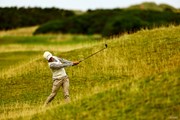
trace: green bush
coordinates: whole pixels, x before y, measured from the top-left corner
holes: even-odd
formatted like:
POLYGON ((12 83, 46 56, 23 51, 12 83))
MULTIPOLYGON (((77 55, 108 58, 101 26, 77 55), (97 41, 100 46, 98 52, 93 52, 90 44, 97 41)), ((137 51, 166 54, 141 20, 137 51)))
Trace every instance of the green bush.
POLYGON ((22 8, 12 7, 8 7, 6 8, 0 8, 0 30, 5 29, 5 30, 9 29, 13 29, 13 28, 29 26, 37 25, 45 23, 51 20, 60 19, 75 15, 73 11, 66 10, 54 8, 26 8, 20 7, 22 8))
POLYGON ((46 33, 50 32, 55 33, 59 32, 60 29, 64 28, 63 23, 63 21, 57 20, 55 21, 49 22, 46 24, 44 24, 37 29, 34 33, 35 34, 42 33, 46 33), (58 27, 57 25, 58 23, 58 27))
POLYGON ((41 26, 36 30, 34 34, 44 33, 48 33, 51 32, 56 33, 60 32, 62 33, 83 34, 102 34, 102 36, 108 36, 121 34, 125 32, 135 32, 140 29, 143 28, 152 28, 158 26, 165 26, 171 24, 177 25, 180 24, 180 14, 178 13, 171 12, 167 11, 161 12, 157 11, 145 10, 127 10, 116 9, 112 10, 98 10, 90 11, 90 10, 86 13, 82 15, 70 17, 62 19, 55 21, 51 21, 41 26))
POLYGON ((148 23, 135 16, 132 16, 128 15, 126 16, 119 16, 114 19, 111 20, 107 23, 102 32, 102 35, 105 36, 117 35, 125 32, 134 32, 141 29, 143 27, 148 26, 148 23))

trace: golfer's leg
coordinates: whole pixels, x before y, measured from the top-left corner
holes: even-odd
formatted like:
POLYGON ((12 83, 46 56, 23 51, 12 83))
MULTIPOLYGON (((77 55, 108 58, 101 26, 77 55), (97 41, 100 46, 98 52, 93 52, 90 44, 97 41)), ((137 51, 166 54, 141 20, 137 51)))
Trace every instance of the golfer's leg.
POLYGON ((69 91, 69 79, 67 78, 66 77, 63 81, 63 89, 64 97, 66 102, 70 102, 69 91))
POLYGON ((50 95, 48 97, 44 105, 46 105, 53 100, 55 96, 56 96, 59 89, 62 83, 60 80, 55 80, 53 83, 52 91, 50 95))

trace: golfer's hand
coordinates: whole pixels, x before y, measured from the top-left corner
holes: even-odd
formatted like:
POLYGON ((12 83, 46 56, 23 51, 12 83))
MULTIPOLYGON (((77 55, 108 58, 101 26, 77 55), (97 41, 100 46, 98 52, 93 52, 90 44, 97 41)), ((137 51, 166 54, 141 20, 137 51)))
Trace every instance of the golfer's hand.
POLYGON ((77 65, 81 62, 77 61, 74 61, 73 63, 73 67, 75 65, 77 65))

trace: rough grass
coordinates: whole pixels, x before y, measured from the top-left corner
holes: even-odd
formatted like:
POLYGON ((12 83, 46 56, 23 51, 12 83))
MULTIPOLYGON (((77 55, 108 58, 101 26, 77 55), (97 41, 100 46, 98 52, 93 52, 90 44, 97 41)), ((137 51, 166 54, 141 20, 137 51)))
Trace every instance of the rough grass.
POLYGON ((0 31, 0 36, 32 36, 32 34, 38 27, 39 26, 35 26, 31 27, 28 27, 20 28, 12 30, 5 30, 7 31, 3 30, 5 31, 0 31))
MULTIPOLYGON (((143 30, 131 35, 126 35, 119 37, 112 38, 106 41, 109 48, 76 66, 67 68, 67 72, 70 78, 70 93, 72 102, 68 104, 64 104, 61 90, 49 107, 45 108, 41 108, 44 101, 51 91, 51 75, 50 71, 47 67, 47 62, 42 57, 40 52, 33 53, 37 58, 29 60, 20 65, 19 64, 11 69, 2 72, 0 94, 1 98, 0 103, 0 118, 9 119, 7 118, 18 119, 40 119, 44 120, 57 119, 108 119, 121 119, 125 120, 130 119, 156 119, 160 120, 169 119, 179 119, 180 109, 179 97, 180 91, 179 87, 180 85, 180 34, 180 26, 166 28, 162 28, 151 30, 143 30)), ((51 51, 57 55, 70 60, 76 60, 87 56, 95 52, 105 46, 101 43, 97 44, 99 45, 86 48, 83 48, 66 52, 58 52, 58 50, 51 51)), ((24 51, 24 54, 28 53, 28 51, 24 51)))
POLYGON ((28 51, 43 51, 47 50, 54 51, 67 51, 84 47, 86 47, 94 45, 97 43, 99 43, 101 36, 97 35, 91 35, 87 36, 83 35, 65 35, 59 34, 61 35, 47 35, 29 36, 11 36, 9 35, 0 37, 0 41, 1 41, 0 45, 1 45, 0 49, 0 53, 5 52, 16 52, 23 51, 21 52, 28 51))

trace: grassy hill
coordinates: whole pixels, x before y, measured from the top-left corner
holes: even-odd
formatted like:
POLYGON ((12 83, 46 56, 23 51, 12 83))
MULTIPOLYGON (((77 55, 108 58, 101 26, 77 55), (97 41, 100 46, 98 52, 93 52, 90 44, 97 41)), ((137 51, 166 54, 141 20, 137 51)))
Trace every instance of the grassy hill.
MULTIPOLYGON (((105 41, 108 45, 108 49, 76 66, 67 68, 67 72, 70 78, 70 85, 71 103, 68 104, 64 103, 63 97, 61 91, 47 108, 42 107, 43 103, 48 95, 50 94, 52 81, 50 71, 47 66, 47 62, 42 58, 43 50, 48 49, 47 44, 42 45, 42 49, 30 50, 30 48, 25 48, 23 42, 21 45, 24 49, 21 51, 12 52, 11 50, 6 50, 6 52, 0 52, 0 59, 1 63, 6 62, 6 65, 1 66, 0 87, 0 119, 36 119, 45 120, 58 119, 78 119, 103 120, 120 119, 125 120, 144 119, 149 120, 156 119, 160 120, 169 119, 180 119, 180 104, 179 100, 180 88, 179 90, 180 82, 180 26, 175 27, 173 26, 167 28, 164 27, 151 30, 142 30, 134 34, 126 34, 122 36, 109 39, 105 41), (12 60, 15 65, 8 64, 6 60, 12 60)), ((84 47, 70 51, 62 52, 61 49, 51 49, 51 51, 57 55, 70 60, 76 60, 87 56, 103 48, 105 42, 99 42, 90 46, 92 47, 84 47)), ((51 48, 57 48, 62 45, 55 45, 51 44, 51 48)), ((4 35, 0 40, 5 40, 4 35)), ((73 44, 71 44, 72 49, 75 48, 73 44)), ((29 43, 24 44, 29 47, 29 43)), ((15 43, 11 43, 12 47, 15 43)), ((51 39, 56 39, 56 37, 51 39)))
POLYGON ((176 7, 175 9, 174 7, 167 4, 161 4, 157 5, 156 3, 152 2, 143 2, 143 3, 135 5, 133 5, 127 8, 128 9, 136 9, 147 10, 162 11, 176 11, 176 7))

